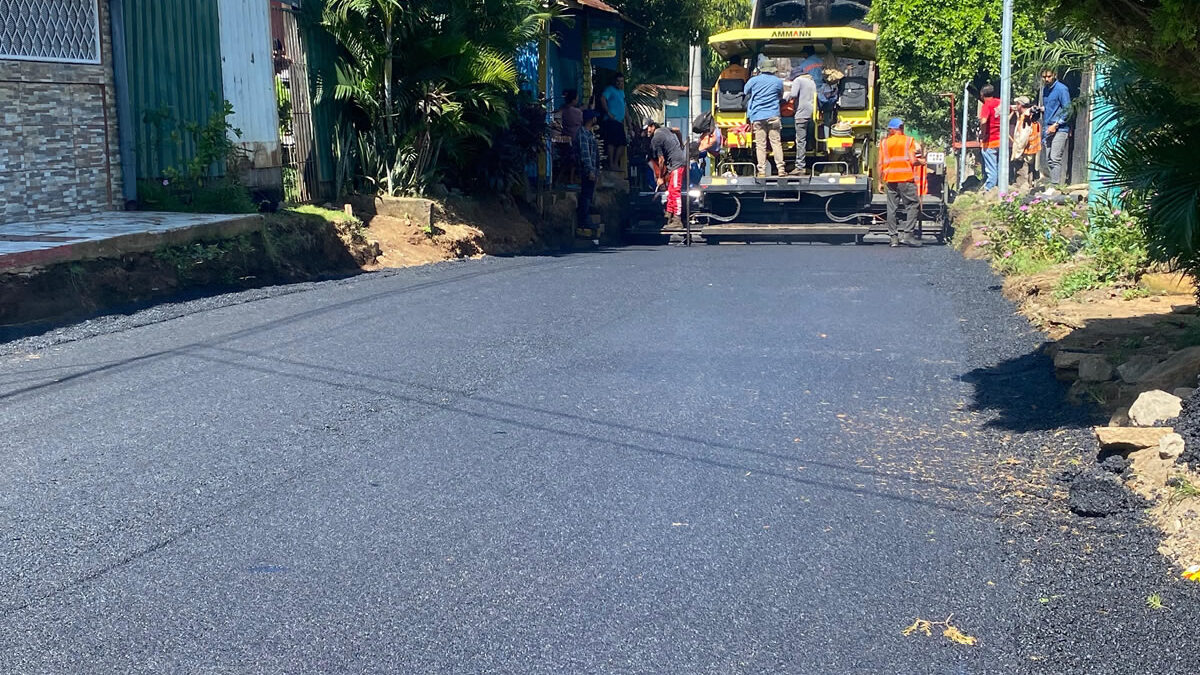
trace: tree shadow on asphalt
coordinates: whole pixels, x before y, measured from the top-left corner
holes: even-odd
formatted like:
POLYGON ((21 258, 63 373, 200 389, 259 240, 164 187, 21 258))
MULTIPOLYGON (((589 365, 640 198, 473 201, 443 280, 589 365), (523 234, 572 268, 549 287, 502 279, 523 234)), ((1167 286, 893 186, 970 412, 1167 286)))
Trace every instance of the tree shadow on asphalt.
POLYGON ((1169 392, 1178 387, 1197 387, 1195 373, 1185 368, 1165 379, 1141 380, 1134 384, 1122 383, 1115 372, 1113 381, 1092 383, 1075 383, 1074 393, 1080 404, 1072 403, 1070 382, 1058 380, 1052 354, 1055 350, 1098 355, 1115 366, 1127 362, 1133 355, 1151 355, 1160 360, 1177 350, 1200 344, 1200 318, 1192 314, 1171 311, 1140 316, 1090 320, 1056 342, 1047 342, 1028 354, 968 372, 960 378, 974 387, 975 395, 971 410, 994 415, 986 426, 1007 431, 1021 432, 1101 425, 1107 422, 1109 410, 1130 405, 1143 390, 1163 389, 1169 392))
POLYGON ((1053 360, 1043 351, 1044 347, 1019 357, 1003 361, 993 366, 975 369, 958 378, 974 387, 974 397, 969 407, 970 411, 992 415, 984 425, 989 428, 1020 433, 1069 427, 1083 427, 1095 424, 1099 413, 1090 407, 1072 405, 1067 398, 1068 389, 1065 384, 1055 379, 1053 360))

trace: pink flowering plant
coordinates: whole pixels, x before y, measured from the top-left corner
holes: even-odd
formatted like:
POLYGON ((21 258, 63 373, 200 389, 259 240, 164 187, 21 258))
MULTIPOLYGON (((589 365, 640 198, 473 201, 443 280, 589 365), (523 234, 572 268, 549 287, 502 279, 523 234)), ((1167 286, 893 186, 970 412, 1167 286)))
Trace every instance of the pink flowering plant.
POLYGON ((1005 272, 1010 272, 1019 267, 1028 267, 1029 263, 1053 264, 1065 262, 1070 258, 1073 244, 1081 220, 1071 215, 1071 207, 1036 199, 1027 204, 1020 203, 1014 195, 1005 195, 992 211, 993 223, 987 232, 987 243, 984 247, 989 253, 996 267, 1005 272))

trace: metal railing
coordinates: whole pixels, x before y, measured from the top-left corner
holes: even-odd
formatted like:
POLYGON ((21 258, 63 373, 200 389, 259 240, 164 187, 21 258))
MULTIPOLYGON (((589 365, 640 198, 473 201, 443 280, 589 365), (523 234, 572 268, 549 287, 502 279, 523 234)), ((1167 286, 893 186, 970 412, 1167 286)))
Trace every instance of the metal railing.
POLYGON ((0 59, 96 64, 101 62, 98 4, 93 0, 0 0, 0 59))

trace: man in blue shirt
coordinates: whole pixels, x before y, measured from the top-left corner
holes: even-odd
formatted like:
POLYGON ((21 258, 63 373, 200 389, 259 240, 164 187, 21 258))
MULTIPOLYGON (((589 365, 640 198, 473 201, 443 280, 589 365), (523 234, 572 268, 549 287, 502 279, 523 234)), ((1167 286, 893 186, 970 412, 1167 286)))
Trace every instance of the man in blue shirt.
POLYGON ((1070 130, 1067 119, 1070 112, 1071 99, 1068 87, 1058 80, 1056 72, 1046 68, 1042 73, 1044 86, 1043 93, 1044 118, 1043 145, 1046 152, 1046 164, 1052 184, 1062 184, 1065 167, 1064 160, 1068 144, 1070 130))
POLYGON ((618 73, 610 86, 606 87, 597 99, 599 110, 604 116, 600 130, 608 152, 610 171, 625 172, 627 160, 627 137, 625 128, 626 108, 625 80, 623 74, 618 73))
POLYGON ((783 81, 775 75, 776 66, 773 60, 766 60, 758 67, 758 73, 747 82, 744 89, 747 102, 747 115, 754 132, 754 142, 757 154, 757 174, 761 177, 769 176, 768 153, 767 144, 769 139, 771 151, 774 157, 777 175, 783 175, 785 168, 781 135, 781 103, 783 95, 783 81))

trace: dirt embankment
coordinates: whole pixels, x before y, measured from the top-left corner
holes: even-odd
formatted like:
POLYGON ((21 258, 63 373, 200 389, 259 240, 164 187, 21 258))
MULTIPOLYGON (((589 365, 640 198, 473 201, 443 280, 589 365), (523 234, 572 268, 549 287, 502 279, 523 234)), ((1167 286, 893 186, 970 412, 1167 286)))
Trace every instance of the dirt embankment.
POLYGON ((112 257, 59 263, 36 269, 0 274, 0 327, 12 332, 50 322, 59 322, 92 315, 103 310, 169 298, 193 290, 235 290, 345 275, 376 263, 377 249, 364 237, 361 226, 351 221, 333 222, 316 215, 285 211, 263 217, 262 227, 231 238, 204 240, 112 257))
POLYGON ((415 198, 376 198, 364 197, 351 199, 348 203, 353 212, 365 225, 364 235, 379 245, 380 253, 378 260, 365 269, 413 266, 454 259, 477 257, 483 255, 514 255, 543 252, 552 246, 552 232, 538 222, 537 218, 523 210, 512 200, 495 197, 476 199, 453 197, 440 201, 415 198))
POLYGON ((67 262, 0 275, 0 337, 36 332, 44 326, 193 293, 210 293, 313 280, 385 268, 404 267, 485 255, 518 255, 562 248, 563 238, 573 240, 573 230, 546 225, 512 201, 493 197, 479 200, 453 196, 441 201, 418 199, 382 199, 366 197, 353 199, 338 209, 303 206, 262 217, 262 227, 234 237, 208 239, 105 258, 67 262))

